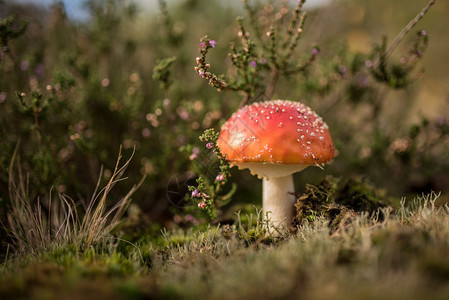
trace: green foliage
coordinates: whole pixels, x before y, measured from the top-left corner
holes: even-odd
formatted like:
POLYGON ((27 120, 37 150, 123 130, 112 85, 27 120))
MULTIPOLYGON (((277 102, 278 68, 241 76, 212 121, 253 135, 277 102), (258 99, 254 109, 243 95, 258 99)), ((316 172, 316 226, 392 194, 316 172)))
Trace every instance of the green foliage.
POLYGON ((172 64, 176 59, 176 57, 172 57, 163 59, 156 61, 156 65, 153 69, 153 74, 152 78, 156 81, 160 81, 160 87, 165 90, 168 90, 170 86, 172 83, 170 80, 171 75, 169 69, 172 64))
POLYGON ((387 49, 387 39, 384 37, 381 45, 374 47, 372 56, 378 65, 372 68, 372 74, 379 82, 383 82, 394 88, 403 88, 410 84, 413 81, 409 78, 412 71, 415 67, 420 58, 422 58, 424 52, 428 44, 428 35, 426 31, 418 31, 416 34, 416 39, 408 53, 402 57, 400 63, 390 63, 389 67, 387 60, 390 49, 387 49))
POLYGON ((28 24, 26 20, 24 19, 17 20, 17 18, 13 15, 6 18, 0 20, 0 38, 1 46, 4 47, 8 47, 9 41, 13 39, 17 38, 20 36, 24 33, 26 29, 28 24))

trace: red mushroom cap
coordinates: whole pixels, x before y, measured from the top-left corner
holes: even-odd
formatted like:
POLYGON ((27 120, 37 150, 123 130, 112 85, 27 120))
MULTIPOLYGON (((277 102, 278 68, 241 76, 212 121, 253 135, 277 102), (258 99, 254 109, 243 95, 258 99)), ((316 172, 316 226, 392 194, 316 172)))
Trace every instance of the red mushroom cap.
POLYGON ((279 100, 274 100, 245 106, 238 110, 223 126, 217 142, 221 152, 229 161, 242 167, 244 163, 265 163, 288 165, 300 165, 304 168, 310 165, 318 165, 331 160, 334 156, 334 147, 327 124, 314 112, 306 106, 298 102, 279 100))

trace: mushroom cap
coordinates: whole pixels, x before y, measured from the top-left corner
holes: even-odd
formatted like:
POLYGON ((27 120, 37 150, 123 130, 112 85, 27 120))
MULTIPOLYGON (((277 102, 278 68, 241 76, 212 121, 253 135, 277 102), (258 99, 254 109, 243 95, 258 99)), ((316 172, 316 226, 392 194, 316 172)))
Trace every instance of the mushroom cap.
POLYGON ((327 124, 314 112, 308 107, 298 102, 283 100, 274 100, 245 106, 235 112, 223 126, 218 139, 217 144, 221 152, 231 164, 236 165, 240 168, 247 168, 260 177, 276 177, 285 176, 299 171, 311 165, 319 165, 329 161, 334 157, 335 150, 327 124))

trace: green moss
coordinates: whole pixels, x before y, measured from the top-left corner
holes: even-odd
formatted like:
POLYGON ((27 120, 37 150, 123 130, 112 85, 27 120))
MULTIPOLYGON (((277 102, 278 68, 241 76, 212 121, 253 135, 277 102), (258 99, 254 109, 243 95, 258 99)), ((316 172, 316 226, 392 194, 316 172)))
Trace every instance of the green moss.
POLYGON ((387 206, 384 199, 374 186, 359 178, 350 178, 346 180, 342 180, 331 176, 328 176, 320 182, 318 186, 310 185, 306 185, 306 189, 304 193, 299 196, 295 205, 296 213, 293 224, 295 227, 306 222, 312 222, 318 217, 325 217, 329 222, 330 229, 335 229, 342 225, 346 224, 356 217, 356 215, 365 212, 372 214, 376 213, 378 210, 387 206))
POLYGON ((372 213, 377 211, 378 209, 388 206, 383 202, 385 201, 381 196, 374 186, 365 180, 358 178, 349 178, 339 185, 339 186, 334 199, 335 203, 340 204, 344 206, 357 212, 368 212, 372 213))

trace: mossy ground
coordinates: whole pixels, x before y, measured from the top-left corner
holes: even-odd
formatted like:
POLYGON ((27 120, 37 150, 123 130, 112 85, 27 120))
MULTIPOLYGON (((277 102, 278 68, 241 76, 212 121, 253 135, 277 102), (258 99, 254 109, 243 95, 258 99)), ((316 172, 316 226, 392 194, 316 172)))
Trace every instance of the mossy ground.
POLYGON ((9 258, 0 269, 0 295, 2 299, 77 299, 81 297, 85 299, 150 299, 285 299, 289 298, 348 299, 421 299, 446 299, 449 292, 449 217, 447 207, 434 205, 437 195, 433 194, 393 208, 380 201, 373 187, 360 180, 344 181, 328 178, 318 186, 309 186, 298 202, 297 231, 277 238, 266 236, 260 221, 260 211, 249 215, 242 212, 232 225, 200 227, 196 229, 180 229, 142 234, 133 244, 114 239, 82 251, 77 246, 57 247, 50 251, 26 255, 17 253, 9 258), (350 200, 349 195, 369 200, 360 210, 342 199, 350 200), (373 202, 377 203, 378 212, 374 212, 373 202), (305 213, 313 211, 313 219, 305 213))
POLYGON ((328 175, 320 184, 316 186, 308 184, 304 193, 298 196, 295 206, 295 218, 293 224, 293 231, 305 222, 312 222, 318 217, 325 217, 329 222, 329 227, 333 230, 335 230, 344 223, 349 222, 358 215, 364 213, 381 218, 380 210, 394 204, 398 205, 400 201, 394 201, 387 199, 383 192, 379 190, 367 181, 361 178, 351 178, 343 180, 328 175))

